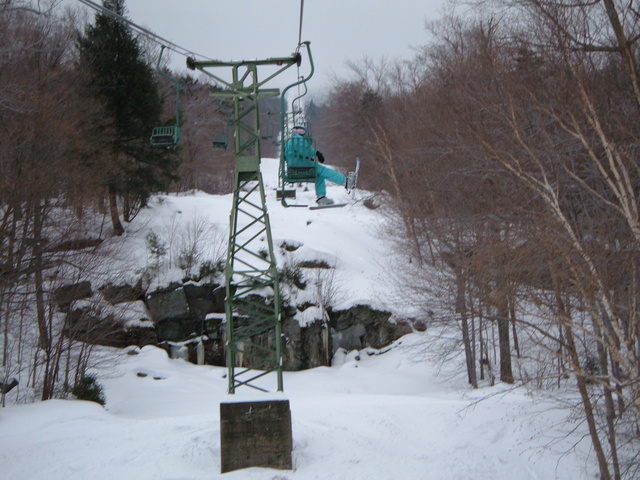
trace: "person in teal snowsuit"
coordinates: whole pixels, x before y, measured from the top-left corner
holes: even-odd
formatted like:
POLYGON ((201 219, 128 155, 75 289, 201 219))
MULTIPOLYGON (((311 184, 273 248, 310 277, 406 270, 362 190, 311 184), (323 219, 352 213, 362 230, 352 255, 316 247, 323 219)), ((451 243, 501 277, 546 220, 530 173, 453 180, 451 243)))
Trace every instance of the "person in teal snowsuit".
POLYGON ((315 190, 317 198, 316 202, 320 205, 332 205, 334 201, 326 197, 326 181, 328 180, 339 185, 346 186, 346 179, 344 175, 320 164, 324 162, 324 157, 322 153, 311 146, 309 139, 305 137, 307 131, 305 127, 301 126, 295 126, 292 130, 291 136, 285 144, 284 149, 285 158, 289 167, 314 167, 316 171, 316 175, 315 190), (317 157, 317 161, 313 160, 317 157))

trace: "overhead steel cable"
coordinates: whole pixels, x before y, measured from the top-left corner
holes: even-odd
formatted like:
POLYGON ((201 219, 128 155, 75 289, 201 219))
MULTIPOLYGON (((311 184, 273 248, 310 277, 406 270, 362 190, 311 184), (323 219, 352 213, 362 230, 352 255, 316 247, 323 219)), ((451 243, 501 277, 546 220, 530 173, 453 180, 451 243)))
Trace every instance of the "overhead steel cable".
POLYGON ((213 60, 212 58, 196 53, 158 35, 148 29, 141 26, 109 9, 90 0, 77 0, 81 3, 101 13, 112 16, 126 24, 130 29, 155 42, 180 55, 182 55, 188 58, 195 56, 209 60, 213 60))
POLYGON ((298 45, 297 49, 299 50, 302 43, 302 30, 303 18, 304 4, 304 0, 301 0, 300 8, 299 29, 298 41, 298 45))

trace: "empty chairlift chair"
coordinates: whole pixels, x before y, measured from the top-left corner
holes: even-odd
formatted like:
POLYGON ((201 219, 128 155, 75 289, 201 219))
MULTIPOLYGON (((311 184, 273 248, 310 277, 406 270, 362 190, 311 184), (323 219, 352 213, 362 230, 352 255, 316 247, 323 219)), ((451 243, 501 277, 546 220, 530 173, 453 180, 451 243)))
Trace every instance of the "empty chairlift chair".
POLYGON ((155 127, 152 131, 150 142, 153 147, 174 147, 178 145, 180 140, 179 113, 180 89, 179 82, 162 70, 160 66, 162 56, 165 46, 162 45, 160 55, 157 62, 157 71, 163 76, 173 82, 176 88, 176 98, 175 121, 174 125, 155 127))

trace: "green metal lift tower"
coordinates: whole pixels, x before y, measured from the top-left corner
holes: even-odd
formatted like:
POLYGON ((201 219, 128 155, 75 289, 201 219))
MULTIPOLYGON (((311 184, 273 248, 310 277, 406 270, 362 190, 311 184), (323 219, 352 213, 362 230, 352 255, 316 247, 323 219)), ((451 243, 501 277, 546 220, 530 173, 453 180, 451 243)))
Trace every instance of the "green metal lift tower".
MULTIPOLYGON (((299 52, 290 57, 235 61, 197 61, 191 58, 187 60, 187 67, 201 71, 225 88, 212 94, 216 99, 231 102, 235 153, 233 201, 230 218, 229 244, 225 271, 226 291, 226 340, 229 393, 235 393, 236 387, 247 386, 266 391, 254 382, 267 374, 275 372, 277 377, 277 391, 283 391, 282 370, 282 341, 280 318, 280 298, 277 272, 268 213, 266 208, 264 187, 260 167, 260 130, 258 105, 260 99, 280 95, 279 89, 263 88, 265 84, 293 65, 300 66, 301 56, 299 52), (231 69, 231 80, 225 80, 210 71, 217 68, 231 69), (270 67, 271 73, 263 80, 258 80, 258 69, 270 67)), ((309 42, 304 42, 305 47, 309 50, 309 42)))

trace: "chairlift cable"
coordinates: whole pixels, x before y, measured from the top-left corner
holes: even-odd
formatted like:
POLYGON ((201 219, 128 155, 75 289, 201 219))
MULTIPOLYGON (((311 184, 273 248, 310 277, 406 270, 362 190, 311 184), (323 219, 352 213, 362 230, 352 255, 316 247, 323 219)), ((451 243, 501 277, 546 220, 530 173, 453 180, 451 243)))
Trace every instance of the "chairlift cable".
POLYGON ((303 18, 304 4, 304 0, 301 0, 300 7, 299 29, 298 40, 298 44, 297 48, 299 51, 301 44, 302 46, 302 30, 303 18))
POLYGON ((99 12, 113 17, 123 22, 132 30, 140 34, 150 40, 155 42, 180 55, 187 57, 197 56, 209 60, 214 60, 210 58, 194 52, 164 38, 147 29, 136 24, 130 20, 105 7, 90 0, 77 0, 81 3, 99 12))

